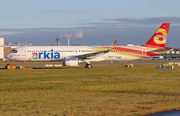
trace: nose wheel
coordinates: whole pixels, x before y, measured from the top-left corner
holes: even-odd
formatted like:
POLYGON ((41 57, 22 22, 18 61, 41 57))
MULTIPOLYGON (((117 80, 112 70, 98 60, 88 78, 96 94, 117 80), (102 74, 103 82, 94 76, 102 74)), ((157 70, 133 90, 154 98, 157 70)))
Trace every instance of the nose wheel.
POLYGON ((92 65, 91 64, 87 64, 86 63, 85 68, 92 68, 92 65))

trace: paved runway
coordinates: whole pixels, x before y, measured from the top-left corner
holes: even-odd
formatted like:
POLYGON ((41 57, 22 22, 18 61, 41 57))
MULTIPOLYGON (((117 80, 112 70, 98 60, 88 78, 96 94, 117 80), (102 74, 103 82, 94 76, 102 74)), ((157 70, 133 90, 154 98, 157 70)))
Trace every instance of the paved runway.
POLYGON ((170 111, 158 113, 147 115, 145 116, 180 116, 180 110, 176 111, 170 111))
MULTIPOLYGON (((93 65, 104 65, 117 64, 166 64, 170 62, 118 62, 120 63, 114 62, 116 63, 90 63, 93 65)), ((44 66, 49 65, 51 64, 26 64, 26 66, 44 66)), ((51 65, 60 65, 56 63, 56 64, 52 62, 51 65)), ((17 64, 15 65, 23 66, 23 64, 17 64)), ((81 65, 85 65, 85 63, 83 64, 79 64, 81 65)), ((2 67, 6 65, 0 65, 2 67)))

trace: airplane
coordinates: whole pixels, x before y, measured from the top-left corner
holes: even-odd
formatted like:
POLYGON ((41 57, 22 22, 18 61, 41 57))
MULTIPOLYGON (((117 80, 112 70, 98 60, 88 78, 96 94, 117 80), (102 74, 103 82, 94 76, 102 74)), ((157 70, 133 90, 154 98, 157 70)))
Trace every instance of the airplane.
POLYGON ((23 62, 29 61, 33 61, 31 62, 38 61, 63 61, 63 66, 77 66, 82 63, 86 63, 85 68, 92 68, 92 66, 90 62, 99 61, 121 61, 126 60, 124 61, 131 60, 136 60, 145 58, 149 58, 156 55, 159 55, 166 52, 171 50, 173 48, 167 47, 165 47, 166 42, 169 29, 170 25, 170 23, 163 23, 159 28, 149 40, 148 42, 143 45, 139 45, 137 46, 130 44, 129 44, 125 46, 115 46, 116 42, 116 41, 110 46, 27 46, 19 47, 14 49, 10 52, 5 55, 5 58, 10 60, 17 61, 25 61, 23 62))

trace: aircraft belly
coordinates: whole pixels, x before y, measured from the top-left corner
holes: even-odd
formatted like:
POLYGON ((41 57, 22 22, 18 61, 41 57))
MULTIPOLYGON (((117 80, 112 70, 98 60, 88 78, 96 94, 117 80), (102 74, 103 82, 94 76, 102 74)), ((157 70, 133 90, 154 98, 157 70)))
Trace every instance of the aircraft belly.
POLYGON ((106 55, 100 56, 106 60, 111 61, 115 61, 128 60, 136 60, 140 58, 136 57, 128 56, 124 55, 116 54, 108 53, 108 55, 104 54, 106 55))

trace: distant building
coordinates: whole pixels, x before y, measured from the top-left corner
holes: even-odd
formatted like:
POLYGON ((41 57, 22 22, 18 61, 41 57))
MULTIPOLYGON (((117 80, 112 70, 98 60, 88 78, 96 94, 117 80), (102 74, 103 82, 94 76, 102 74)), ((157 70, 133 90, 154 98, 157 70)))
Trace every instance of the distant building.
POLYGON ((0 60, 3 60, 4 58, 4 38, 0 38, 0 60))
POLYGON ((180 51, 176 51, 175 54, 180 54, 180 51))
POLYGON ((165 58, 172 59, 179 59, 180 57, 180 49, 176 48, 174 49, 170 52, 168 52, 164 54, 161 55, 165 58))
POLYGON ((4 56, 12 50, 12 48, 10 47, 4 47, 4 56))
POLYGON ((169 53, 171 54, 175 54, 175 51, 174 50, 169 53))

